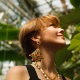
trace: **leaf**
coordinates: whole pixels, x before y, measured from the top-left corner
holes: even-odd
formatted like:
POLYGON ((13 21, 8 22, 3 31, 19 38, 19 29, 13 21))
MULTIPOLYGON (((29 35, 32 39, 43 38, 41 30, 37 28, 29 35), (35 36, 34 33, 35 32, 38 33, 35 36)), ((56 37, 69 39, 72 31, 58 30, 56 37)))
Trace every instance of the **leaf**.
POLYGON ((68 61, 71 57, 72 55, 70 50, 67 50, 67 49, 69 45, 68 44, 65 48, 57 52, 55 59, 56 57, 56 63, 58 66, 62 64, 63 62, 68 61))
MULTIPOLYGON (((74 49, 74 52, 76 52, 80 50, 80 33, 77 33, 73 38, 71 41, 71 44, 68 48, 68 50, 70 50, 74 49)), ((79 23, 76 28, 76 31, 80 32, 80 23, 79 23)))
POLYGON ((69 39, 69 37, 66 31, 64 31, 64 36, 69 39))
POLYGON ((79 50, 80 42, 80 33, 79 33, 75 35, 71 41, 71 43, 69 47, 68 46, 68 50, 76 49, 74 50, 75 52, 79 50))
POLYGON ((80 44, 80 40, 74 39, 72 39, 71 42, 71 44, 68 48, 68 50, 71 50, 77 48, 80 44))
POLYGON ((0 61, 7 60, 13 60, 17 61, 21 60, 24 61, 25 59, 25 57, 20 55, 16 52, 12 50, 1 50, 0 53, 0 61))
POLYGON ((80 40, 80 33, 76 34, 73 38, 74 39, 80 40))
POLYGON ((79 23, 76 28, 76 31, 80 32, 80 23, 79 23))
POLYGON ((78 47, 74 49, 74 52, 76 52, 80 50, 80 44, 78 47))
POLYGON ((15 29, 7 29, 9 30, 5 29, 0 30, 0 40, 18 40, 18 37, 19 29, 13 28, 15 29))
POLYGON ((73 69, 66 69, 64 74, 63 75, 71 79, 72 80, 73 80, 74 74, 73 69))
POLYGON ((80 6, 80 0, 70 0, 71 4, 76 8, 79 8, 80 6))
POLYGON ((18 38, 19 29, 16 28, 9 24, 0 23, 0 40, 17 40, 18 38))
POLYGON ((80 80, 80 76, 78 76, 78 77, 73 80, 80 80))
POLYGON ((62 28, 66 29, 69 25, 76 24, 80 23, 80 8, 76 9, 73 9, 71 13, 68 14, 61 17, 60 18, 60 24, 62 27, 62 28), (76 13, 76 17, 75 15, 76 13))
POLYGON ((13 26, 9 24, 5 24, 0 22, 0 29, 12 28, 16 28, 14 27, 13 26))

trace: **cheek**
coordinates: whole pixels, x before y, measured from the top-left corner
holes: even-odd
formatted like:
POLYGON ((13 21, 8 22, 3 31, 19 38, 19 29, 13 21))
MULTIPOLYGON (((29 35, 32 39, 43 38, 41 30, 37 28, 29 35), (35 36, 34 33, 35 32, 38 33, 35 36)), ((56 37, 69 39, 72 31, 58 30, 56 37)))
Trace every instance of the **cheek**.
POLYGON ((57 32, 53 31, 55 32, 51 31, 46 31, 48 32, 44 32, 42 35, 42 41, 47 42, 51 42, 52 40, 52 42, 56 40, 57 38, 57 32))
POLYGON ((41 37, 41 40, 42 44, 49 45, 53 45, 56 44, 54 45, 59 44, 65 44, 65 40, 61 37, 60 38, 57 34, 59 33, 55 30, 48 30, 44 32, 43 33, 41 37))

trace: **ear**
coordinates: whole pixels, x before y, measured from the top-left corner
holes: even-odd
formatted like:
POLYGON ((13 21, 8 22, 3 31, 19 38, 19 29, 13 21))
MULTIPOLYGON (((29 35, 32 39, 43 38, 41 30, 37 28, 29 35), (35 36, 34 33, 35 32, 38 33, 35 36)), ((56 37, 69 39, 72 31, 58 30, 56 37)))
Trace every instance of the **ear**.
POLYGON ((31 40, 35 42, 39 42, 41 37, 39 36, 41 35, 36 34, 38 35, 33 35, 31 38, 31 40))

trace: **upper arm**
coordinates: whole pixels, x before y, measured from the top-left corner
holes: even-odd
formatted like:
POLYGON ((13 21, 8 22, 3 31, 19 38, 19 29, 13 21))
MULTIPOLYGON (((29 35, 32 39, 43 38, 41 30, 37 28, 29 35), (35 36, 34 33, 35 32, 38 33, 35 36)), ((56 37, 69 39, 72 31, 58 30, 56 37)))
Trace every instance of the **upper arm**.
MULTIPOLYGON (((13 67, 9 69, 9 70, 6 76, 6 80, 24 80, 24 77, 25 77, 25 73, 27 71, 23 70, 23 68, 20 67, 13 67)), ((26 78, 25 80, 27 80, 26 78)), ((26 77, 27 78, 27 77, 26 77)))

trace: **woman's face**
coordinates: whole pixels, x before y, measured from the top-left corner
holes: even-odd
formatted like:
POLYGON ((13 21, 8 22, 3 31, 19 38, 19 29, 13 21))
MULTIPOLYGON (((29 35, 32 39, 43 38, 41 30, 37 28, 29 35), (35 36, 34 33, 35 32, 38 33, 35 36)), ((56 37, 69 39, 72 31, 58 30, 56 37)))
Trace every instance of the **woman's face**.
POLYGON ((56 27, 52 25, 46 28, 46 29, 42 31, 41 36, 41 41, 42 45, 51 46, 51 47, 54 46, 55 47, 60 46, 60 47, 64 45, 66 45, 64 36, 63 35, 64 30, 59 27, 56 27))

